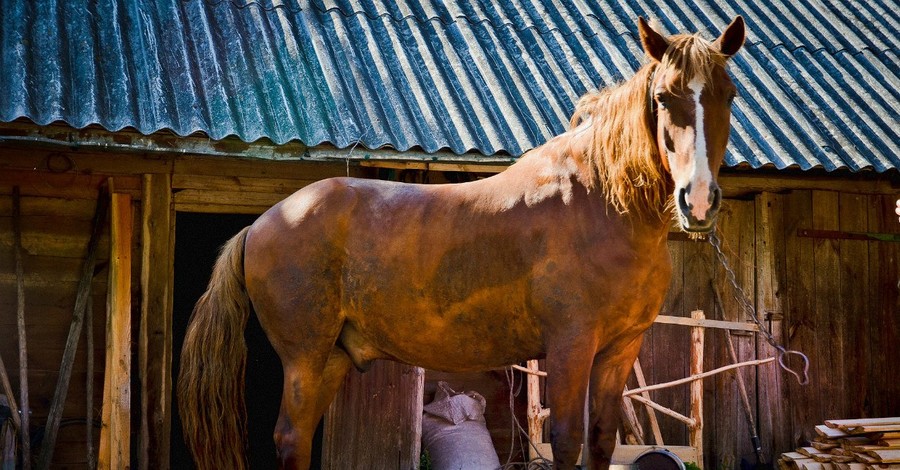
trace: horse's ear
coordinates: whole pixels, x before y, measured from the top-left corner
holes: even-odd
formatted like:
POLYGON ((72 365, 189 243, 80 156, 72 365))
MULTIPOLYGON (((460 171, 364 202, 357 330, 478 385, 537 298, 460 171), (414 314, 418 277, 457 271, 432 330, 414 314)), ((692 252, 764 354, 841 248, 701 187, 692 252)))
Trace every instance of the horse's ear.
POLYGON ((713 43, 713 47, 720 51, 725 57, 730 57, 737 53, 742 46, 745 40, 745 24, 742 16, 738 15, 729 25, 717 40, 713 43))
POLYGON ((666 38, 651 27, 643 17, 638 17, 638 27, 642 45, 647 55, 657 61, 662 61, 663 56, 669 47, 669 42, 666 38))

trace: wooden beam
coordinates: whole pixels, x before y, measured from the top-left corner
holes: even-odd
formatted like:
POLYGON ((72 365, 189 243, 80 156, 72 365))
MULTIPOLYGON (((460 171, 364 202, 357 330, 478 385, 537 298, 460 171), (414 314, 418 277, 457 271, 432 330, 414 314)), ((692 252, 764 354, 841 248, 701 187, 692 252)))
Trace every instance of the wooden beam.
POLYGON ((362 160, 358 164, 363 167, 385 168, 389 169, 406 170, 445 171, 467 172, 474 173, 500 173, 506 169, 511 165, 499 164, 452 163, 450 162, 428 162, 406 161, 376 160, 362 160))
POLYGON ((724 172, 719 175, 719 182, 726 198, 767 192, 772 193, 778 193, 795 190, 822 190, 848 192, 862 194, 895 194, 899 188, 885 175, 870 176, 861 174, 857 177, 828 174, 815 175, 811 174, 791 175, 760 172, 749 173, 743 172, 724 172))
POLYGON ((748 322, 740 322, 716 320, 702 318, 702 319, 663 315, 658 315, 655 321, 656 323, 673 324, 688 326, 700 326, 706 328, 712 328, 730 330, 743 331, 758 332, 759 328, 756 324, 748 322))
POLYGON ((111 242, 108 298, 106 363, 103 414, 98 465, 101 470, 127 468, 130 464, 130 366, 131 362, 130 345, 131 315, 131 264, 133 217, 132 198, 130 194, 114 192, 111 196, 111 242))
POLYGON ((173 261, 173 250, 170 233, 173 229, 171 176, 166 174, 145 174, 143 178, 142 209, 141 311, 139 339, 139 360, 141 388, 141 408, 139 469, 167 469, 169 465, 169 443, 170 439, 172 386, 171 380, 172 344, 172 312, 170 308, 172 293, 171 265, 173 261))

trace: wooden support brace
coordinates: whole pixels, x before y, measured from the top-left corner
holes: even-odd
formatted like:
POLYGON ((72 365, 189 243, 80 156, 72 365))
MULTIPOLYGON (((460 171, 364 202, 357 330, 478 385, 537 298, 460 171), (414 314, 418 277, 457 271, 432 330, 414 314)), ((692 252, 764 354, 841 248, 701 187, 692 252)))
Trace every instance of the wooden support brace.
POLYGON ((629 390, 624 392, 623 396, 629 397, 649 391, 666 388, 690 382, 698 381, 704 378, 733 369, 746 366, 766 364, 775 361, 775 356, 770 358, 746 361, 740 363, 732 364, 698 374, 692 375, 688 377, 672 381, 629 390))
MULTIPOLYGON (((664 443, 657 417, 652 407, 645 404, 647 411, 655 444, 662 446, 664 443)), ((645 387, 647 386, 639 358, 637 358, 633 366, 636 379, 639 387, 645 387)), ((644 392, 640 395, 645 399, 650 400, 649 392, 644 392)))
POLYGON ((680 421, 689 426, 693 426, 696 424, 693 418, 688 417, 652 401, 653 400, 646 399, 639 395, 631 395, 627 397, 640 402, 647 406, 659 411, 664 414, 680 421))
POLYGON ((130 366, 131 362, 130 345, 131 317, 131 260, 133 219, 132 198, 130 194, 114 192, 111 196, 111 239, 108 298, 106 364, 104 387, 103 418, 97 467, 102 470, 127 468, 130 464, 130 366))
POLYGON ((19 410, 10 384, 5 366, 1 355, 0 357, 0 385, 2 385, 3 391, 7 399, 12 417, 14 427, 18 430, 21 428, 21 422, 19 410))

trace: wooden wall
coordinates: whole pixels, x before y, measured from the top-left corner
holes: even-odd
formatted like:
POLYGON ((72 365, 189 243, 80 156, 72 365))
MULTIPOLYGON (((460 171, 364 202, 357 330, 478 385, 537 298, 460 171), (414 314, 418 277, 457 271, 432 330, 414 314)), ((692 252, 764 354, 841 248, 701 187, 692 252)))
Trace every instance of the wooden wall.
MULTIPOLYGON (((736 176, 722 183, 729 193, 720 224, 726 252, 735 269, 738 281, 786 344, 806 352, 812 361, 810 385, 801 388, 771 366, 742 370, 767 458, 794 447, 811 437, 813 426, 825 419, 900 415, 900 374, 889 359, 900 354, 900 301, 898 263, 900 243, 846 238, 824 232, 900 234, 900 224, 893 213, 896 191, 887 183, 855 180, 845 184, 833 178, 807 178, 736 176), (778 195, 784 188, 803 188, 778 195)), ((182 156, 119 155, 73 150, 62 153, 46 149, 0 148, 0 351, 18 391, 18 367, 15 336, 15 289, 10 196, 13 185, 21 186, 23 218, 32 423, 41 427, 46 417, 73 308, 75 292, 98 187, 108 176, 116 177, 135 200, 132 339, 136 344, 141 335, 142 221, 143 174, 168 175, 173 210, 215 213, 257 214, 296 189, 321 178, 348 174, 345 164, 288 163, 182 156)), ((676 272, 662 314, 688 316, 695 309, 703 309, 709 318, 743 319, 709 244, 677 238, 669 242, 676 272)), ((705 381, 705 444, 707 468, 737 468, 742 460, 755 460, 732 372, 705 381)), ((689 332, 681 326, 655 325, 647 335, 641 357, 648 382, 657 383, 687 376, 689 332)), ((95 359, 93 416, 99 417, 103 382, 107 272, 101 268, 93 280, 95 359)), ((86 353, 81 343, 63 418, 84 419, 88 412, 84 394, 86 353)), ((84 468, 84 434, 65 427, 60 433, 56 462, 59 468, 84 468)), ((729 363, 722 331, 707 330, 706 370, 729 363)), ((739 360, 769 356, 772 349, 752 336, 733 336, 739 360)), ((132 353, 159 355, 132 359, 133 369, 165 375, 164 353, 139 346, 132 353)), ((651 393, 661 404, 687 414, 689 398, 687 387, 651 393)), ((686 444, 688 435, 683 426, 661 417, 665 439, 668 444, 686 444)), ((505 392, 496 384, 483 392, 492 404, 508 411, 505 392)), ((133 394, 132 435, 141 435, 140 395, 133 394)), ((145 443, 132 450, 137 460, 160 450, 145 443)), ((108 237, 101 242, 100 266, 105 267, 109 256, 108 237)), ((168 436, 164 420, 147 432, 168 436)), ((373 176, 374 171, 350 167, 351 175, 373 176)), ((498 427, 505 427, 503 411, 493 410, 488 415, 500 416, 498 427)), ((161 387, 158 400, 172 399, 161 387)), ((409 175, 381 175, 406 180, 409 175)), ((153 468, 146 459, 138 467, 153 468)), ((507 445, 497 440, 500 454, 507 445)), ((166 387, 158 381, 144 386, 166 387)), ((164 414, 166 402, 157 411, 164 414)))
MULTIPOLYGON (((77 288, 87 248, 98 189, 94 178, 75 178, 70 181, 35 178, 13 181, 5 176, 0 183, 0 333, 0 352, 7 367, 18 401, 19 383, 18 343, 16 329, 16 283, 12 223, 12 183, 21 183, 21 217, 25 290, 25 318, 28 355, 30 420, 32 435, 43 428, 57 384, 61 361, 73 314, 77 288)), ((85 422, 87 418, 86 382, 90 379, 94 389, 90 416, 99 421, 102 406, 107 284, 107 268, 109 257, 109 235, 106 227, 99 246, 96 273, 91 284, 91 305, 94 346, 93 351, 86 351, 84 328, 75 359, 62 417, 57 449, 53 461, 57 466, 67 468, 86 468, 87 459, 85 422), (88 353, 94 356, 94 372, 90 378, 85 374, 88 353)), ((99 440, 99 427, 93 436, 95 450, 99 440)), ((40 449, 35 448, 33 452, 36 458, 40 449)))
MULTIPOLYGON (((747 199, 727 199, 718 225, 725 251, 740 284, 779 338, 790 348, 805 352, 811 360, 809 385, 803 386, 771 364, 740 370, 749 391, 751 407, 767 460, 805 443, 815 435, 813 427, 826 419, 889 416, 900 416, 900 370, 891 367, 889 358, 900 355, 899 237, 891 241, 861 240, 861 233, 900 235, 900 225, 894 212, 896 195, 812 190, 801 190, 782 194, 763 193, 747 199)), ((669 242, 675 272, 662 314, 687 316, 695 309, 704 310, 709 318, 739 321, 750 319, 740 308, 709 243, 677 239, 669 242)), ((734 373, 728 372, 704 381, 705 461, 707 468, 740 468, 742 460, 754 464, 756 460, 734 373)), ((649 383, 659 383, 687 376, 689 333, 685 327, 657 324, 647 333, 640 358, 649 383)), ((705 371, 730 363, 724 330, 706 330, 705 371)), ((761 340, 747 335, 732 335, 739 361, 772 356, 773 350, 761 340)), ((660 403, 686 415, 690 404, 687 386, 650 393, 660 403)), ((687 444, 687 431, 682 424, 660 417, 666 444, 687 444)))

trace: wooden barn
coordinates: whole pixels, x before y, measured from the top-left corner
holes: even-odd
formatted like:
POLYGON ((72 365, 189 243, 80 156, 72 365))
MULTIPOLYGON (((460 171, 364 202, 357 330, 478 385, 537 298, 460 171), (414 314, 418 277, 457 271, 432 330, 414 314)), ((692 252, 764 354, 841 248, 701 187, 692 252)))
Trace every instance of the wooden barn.
MULTIPOLYGON (((316 180, 344 175, 422 183, 465 182, 499 172, 529 150, 566 129, 576 101, 584 92, 629 78, 644 61, 635 26, 637 16, 657 18, 667 33, 698 31, 711 39, 738 13, 746 19, 749 37, 729 69, 740 92, 733 109, 731 142, 720 180, 726 198, 718 229, 735 286, 709 243, 671 232, 669 245, 675 272, 662 315, 684 319, 655 324, 646 335, 640 358, 645 381, 651 385, 691 376, 691 314, 697 310, 729 327, 706 324, 702 370, 773 356, 776 352, 750 324, 736 285, 778 341, 810 358, 809 384, 803 385, 771 363, 716 374, 702 381, 702 456, 696 463, 707 468, 743 468, 806 444, 825 419, 900 416, 900 374, 890 359, 900 354, 900 223, 893 210, 900 191, 900 73, 897 11, 892 2, 667 2, 647 0, 617 4, 597 0, 488 2, 240 0, 208 0, 5 2, 0 23, 0 357, 15 403, 29 412, 9 419, 29 426, 18 451, 30 453, 35 468, 190 468, 173 394, 181 341, 193 304, 205 288, 218 246, 277 201, 316 180)), ((526 426, 526 376, 519 371, 449 374, 382 361, 366 374, 351 373, 316 436, 320 468, 418 468, 422 411, 439 380, 482 394, 488 401, 486 420, 501 462, 524 460, 528 452, 513 418, 526 426)), ((251 462, 255 468, 275 467, 273 429, 280 399, 281 367, 263 334, 250 320, 248 378, 251 462)), ((692 441, 690 427, 659 414, 657 437, 647 408, 635 402, 631 421, 648 430, 643 437, 623 427, 623 439, 666 446, 686 446, 692 441)), ((692 393, 686 385, 648 393, 654 402, 683 415, 691 414, 692 393)))

